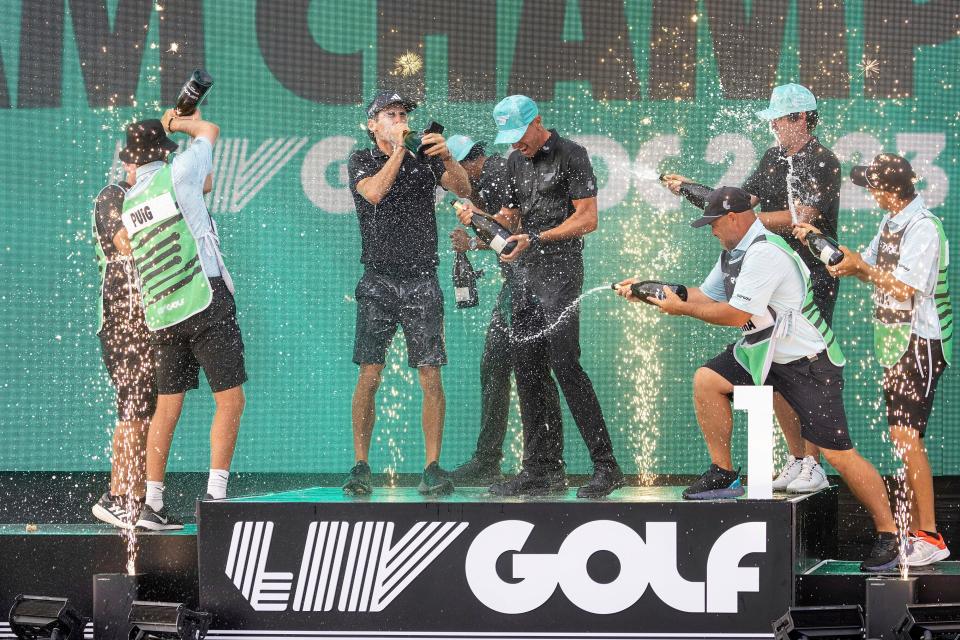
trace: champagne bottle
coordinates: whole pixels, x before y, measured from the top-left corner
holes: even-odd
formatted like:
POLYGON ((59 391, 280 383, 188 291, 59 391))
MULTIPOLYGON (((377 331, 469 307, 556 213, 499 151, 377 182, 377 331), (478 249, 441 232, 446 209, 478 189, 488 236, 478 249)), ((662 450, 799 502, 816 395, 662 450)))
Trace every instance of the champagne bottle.
MULTIPOLYGON (((651 304, 650 299, 654 298, 662 300, 666 297, 662 288, 666 286, 685 302, 688 298, 687 288, 681 284, 671 284, 660 281, 647 280, 631 284, 630 288, 633 295, 642 301, 651 304)), ((616 289, 618 283, 612 283, 611 288, 616 289)))
POLYGON ((453 273, 453 281, 456 303, 457 308, 467 308, 477 306, 479 302, 478 292, 476 285, 476 279, 482 275, 482 271, 475 271, 465 252, 456 252, 453 273))
MULTIPOLYGON (((473 212, 470 225, 480 239, 487 244, 499 255, 505 254, 509 255, 516 248, 517 242, 513 241, 507 242, 507 239, 511 236, 510 232, 494 220, 477 212, 473 212)), ((458 211, 462 209, 464 205, 456 201, 452 204, 458 211)))
POLYGON ((174 109, 179 116, 187 116, 193 114, 198 106, 212 87, 213 83, 213 79, 204 69, 195 69, 191 76, 183 86, 177 99, 174 109))
POLYGON ((426 157, 424 152, 426 147, 422 144, 422 137, 427 134, 432 133, 443 133, 444 129, 443 125, 433 121, 426 129, 421 132, 417 133, 409 131, 404 135, 403 143, 406 148, 420 160, 424 161, 426 157))
POLYGON ((811 232, 806 237, 807 245, 809 249, 820 261, 829 266, 834 266, 840 263, 844 259, 844 255, 835 241, 822 234, 811 232))
MULTIPOLYGON (((693 205, 700 209, 705 209, 706 205, 706 200, 712 189, 702 184, 690 182, 682 182, 679 189, 680 195, 693 205)), ((665 183, 665 177, 662 173, 659 177, 660 181, 665 183)))

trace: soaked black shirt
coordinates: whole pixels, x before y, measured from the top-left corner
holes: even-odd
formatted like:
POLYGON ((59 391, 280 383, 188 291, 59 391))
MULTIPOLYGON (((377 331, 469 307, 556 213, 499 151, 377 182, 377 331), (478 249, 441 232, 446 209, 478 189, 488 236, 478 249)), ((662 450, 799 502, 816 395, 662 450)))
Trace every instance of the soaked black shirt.
POLYGON ((492 154, 485 159, 480 175, 477 180, 471 180, 472 198, 473 204, 489 215, 497 215, 502 207, 509 203, 509 196, 507 172, 507 159, 497 154, 492 154))
MULTIPOLYGON (((597 196, 597 181, 586 149, 577 143, 559 136, 556 130, 551 130, 551 137, 532 158, 527 158, 517 151, 507 158, 507 171, 509 178, 511 208, 519 208, 524 231, 540 232, 556 227, 572 215, 575 209, 571 201, 597 196)), ((583 246, 583 238, 572 238, 560 242, 540 243, 542 254, 556 254, 581 255, 583 246)))
MULTIPOLYGON (((128 304, 130 295, 138 296, 135 279, 128 276, 124 269, 124 264, 118 261, 120 254, 113 243, 113 239, 119 231, 123 229, 122 210, 126 191, 131 187, 125 181, 106 186, 98 195, 95 205, 95 218, 98 240, 108 262, 106 267, 103 292, 105 313, 109 313, 109 308, 115 304, 128 304)), ((126 267, 132 270, 132 264, 126 267)))
POLYGON ((357 190, 357 184, 362 180, 373 176, 381 170, 389 158, 377 147, 355 151, 349 158, 348 167, 349 182, 359 220, 362 246, 361 261, 366 267, 389 275, 402 276, 435 273, 438 262, 438 239, 435 206, 435 190, 446 170, 440 158, 428 158, 425 163, 409 153, 405 155, 395 182, 377 206, 370 204, 357 190))
MULTIPOLYGON (((790 159, 793 166, 791 187, 795 205, 803 205, 815 208, 822 214, 811 223, 832 238, 837 238, 841 170, 839 161, 833 152, 819 143, 815 136, 790 159)), ((760 198, 760 212, 789 210, 787 181, 790 165, 780 146, 774 146, 766 151, 758 166, 742 185, 743 190, 760 198)), ((828 317, 832 315, 832 308, 837 292, 837 280, 827 273, 826 266, 788 232, 781 235, 800 256, 811 271, 814 291, 818 304, 828 317), (819 302, 830 299, 829 311, 819 302)))

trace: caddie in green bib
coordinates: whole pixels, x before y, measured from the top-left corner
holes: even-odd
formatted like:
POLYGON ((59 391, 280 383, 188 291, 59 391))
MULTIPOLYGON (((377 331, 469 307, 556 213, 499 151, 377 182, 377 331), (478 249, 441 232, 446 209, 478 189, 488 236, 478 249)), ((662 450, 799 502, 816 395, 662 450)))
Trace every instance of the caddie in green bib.
MULTIPOLYGON (((949 248, 940 219, 925 211, 912 219, 898 231, 893 231, 889 221, 882 226, 879 237, 876 267, 886 272, 894 272, 900 262, 902 238, 910 228, 921 220, 930 220, 936 228, 939 248, 937 280, 933 295, 940 330, 944 359, 949 365, 952 357, 952 331, 953 315, 947 276, 949 261, 949 248)), ((916 294, 903 301, 877 288, 874 293, 874 350, 878 363, 886 369, 897 364, 908 348, 917 310, 916 294)))
POLYGON ((142 282, 142 295, 147 326, 153 332, 174 325, 206 309, 212 300, 212 289, 200 263, 197 241, 181 213, 173 184, 171 166, 167 163, 153 175, 145 187, 124 201, 122 220, 131 242, 133 257, 142 282))
MULTIPOLYGON (((766 379, 772 363, 777 339, 787 334, 794 322, 807 322, 820 333, 826 345, 827 357, 838 367, 844 366, 845 358, 831 328, 821 315, 813 300, 813 293, 808 269, 800 257, 781 237, 774 234, 760 234, 753 240, 747 250, 759 243, 767 242, 784 252, 794 261, 803 279, 805 290, 803 306, 798 318, 795 314, 777 316, 777 312, 769 305, 763 314, 753 316, 748 323, 741 327, 742 336, 734 347, 734 354, 739 364, 750 373, 753 383, 760 386, 766 379)), ((732 298, 734 287, 746 254, 739 260, 733 261, 727 251, 721 258, 721 267, 724 277, 724 287, 727 298, 732 298)))

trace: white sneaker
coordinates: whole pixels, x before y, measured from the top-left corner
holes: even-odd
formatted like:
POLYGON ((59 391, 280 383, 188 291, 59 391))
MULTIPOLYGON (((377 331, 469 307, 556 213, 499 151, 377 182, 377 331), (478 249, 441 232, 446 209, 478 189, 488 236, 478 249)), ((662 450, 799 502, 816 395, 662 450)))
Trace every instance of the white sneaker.
POLYGON ((772 486, 774 491, 785 491, 788 485, 800 475, 802 462, 792 455, 788 455, 786 464, 781 470, 779 474, 773 481, 772 486))
POLYGON ((946 559, 951 554, 939 532, 934 537, 919 531, 915 532, 911 531, 907 541, 903 561, 906 566, 925 566, 946 559))
POLYGON ((786 491, 793 493, 811 493, 829 487, 829 482, 822 466, 811 456, 807 456, 802 460, 800 472, 797 477, 787 485, 786 491))

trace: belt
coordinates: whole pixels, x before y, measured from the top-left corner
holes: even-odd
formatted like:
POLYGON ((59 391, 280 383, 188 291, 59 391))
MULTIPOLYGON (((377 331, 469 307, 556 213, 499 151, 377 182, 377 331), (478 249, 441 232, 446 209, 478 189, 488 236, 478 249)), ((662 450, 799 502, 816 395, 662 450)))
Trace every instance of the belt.
POLYGON ((785 364, 789 365, 803 364, 815 362, 821 358, 826 356, 826 350, 817 353, 809 356, 801 357, 785 364))

